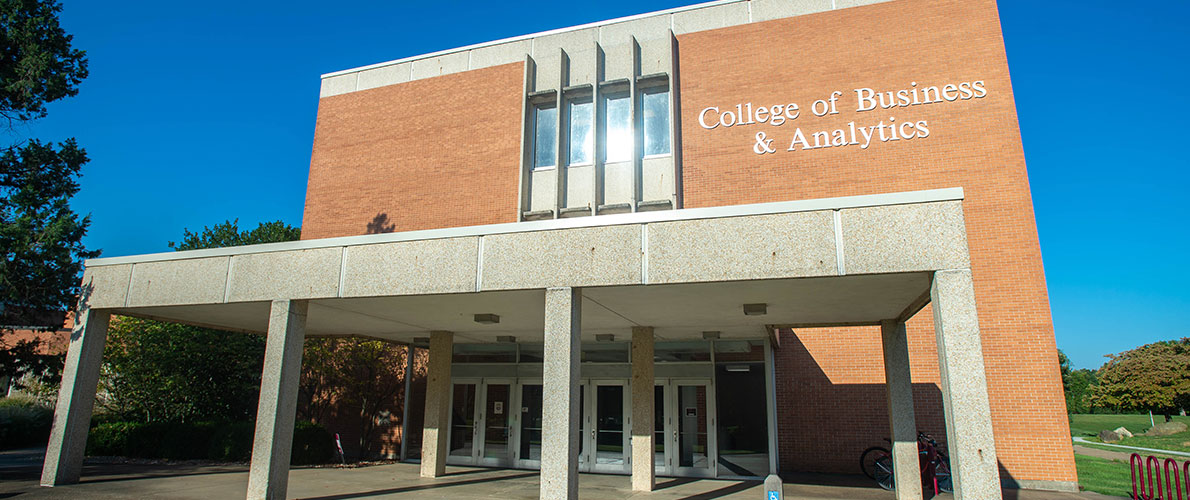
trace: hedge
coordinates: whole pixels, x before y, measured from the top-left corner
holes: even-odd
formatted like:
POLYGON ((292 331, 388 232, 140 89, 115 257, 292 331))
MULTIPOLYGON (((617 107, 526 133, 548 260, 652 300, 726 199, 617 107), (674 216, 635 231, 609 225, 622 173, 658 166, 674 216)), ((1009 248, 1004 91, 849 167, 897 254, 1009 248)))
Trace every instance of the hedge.
POLYGON ((13 397, 11 398, 0 398, 0 449, 11 449, 44 444, 48 441, 48 437, 52 426, 53 410, 43 406, 31 399, 13 397))
MULTIPOLYGON (((250 460, 254 435, 254 422, 147 423, 127 422, 111 422, 97 425, 90 430, 86 454, 94 456, 117 456, 174 460, 197 459, 240 462, 250 460)), ((308 422, 298 422, 295 426, 291 463, 297 465, 328 463, 334 458, 335 450, 331 435, 321 426, 308 422)))

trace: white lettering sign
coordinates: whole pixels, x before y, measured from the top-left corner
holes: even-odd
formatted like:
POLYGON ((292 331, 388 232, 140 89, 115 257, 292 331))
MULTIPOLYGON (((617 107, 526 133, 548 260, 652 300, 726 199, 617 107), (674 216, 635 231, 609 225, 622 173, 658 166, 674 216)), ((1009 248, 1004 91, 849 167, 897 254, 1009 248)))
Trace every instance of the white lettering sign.
MULTIPOLYGON (((754 134, 753 152, 759 155, 773 154, 780 150, 791 151, 850 146, 867 149, 875 143, 929 138, 931 132, 928 120, 900 119, 891 116, 874 124, 859 124, 852 120, 841 128, 805 132, 797 126, 788 138, 788 148, 783 140, 776 145, 769 132, 759 131, 754 134)), ((983 98, 989 94, 984 80, 950 84, 921 86, 916 82, 911 82, 909 88, 878 91, 868 87, 854 89, 856 100, 855 112, 860 113, 877 110, 886 110, 983 98)), ((759 104, 744 102, 728 107, 712 106, 704 108, 698 114, 698 125, 707 130, 758 125, 777 127, 801 118, 801 109, 796 102, 773 104, 759 104)), ((838 102, 845 92, 836 90, 824 99, 815 100, 809 109, 816 118, 840 114, 838 102)))

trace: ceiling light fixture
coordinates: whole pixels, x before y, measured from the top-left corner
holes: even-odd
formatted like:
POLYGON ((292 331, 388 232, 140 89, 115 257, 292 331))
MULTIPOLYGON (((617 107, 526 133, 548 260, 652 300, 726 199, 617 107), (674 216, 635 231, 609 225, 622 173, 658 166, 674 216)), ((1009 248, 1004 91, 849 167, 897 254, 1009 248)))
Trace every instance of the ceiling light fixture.
POLYGON ((482 314, 474 314, 474 322, 482 324, 496 324, 500 323, 500 318, 497 314, 486 313, 482 314))
POLYGON ((702 331, 702 338, 705 340, 718 340, 720 337, 721 331, 702 331))
POLYGON ((506 343, 515 343, 516 341, 516 336, 507 335, 505 336, 497 336, 497 342, 506 343))
POLYGON ((595 337, 597 342, 614 342, 615 338, 614 334, 597 334, 595 337))

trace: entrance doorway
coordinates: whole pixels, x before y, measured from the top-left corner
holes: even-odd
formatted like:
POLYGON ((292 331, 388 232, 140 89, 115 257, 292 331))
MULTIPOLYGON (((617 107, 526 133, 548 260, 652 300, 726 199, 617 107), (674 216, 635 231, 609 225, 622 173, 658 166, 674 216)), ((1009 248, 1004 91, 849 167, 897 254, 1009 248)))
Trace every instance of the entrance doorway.
POLYGON ((715 402, 710 380, 700 379, 656 379, 654 390, 655 465, 657 475, 676 476, 714 477, 717 452, 715 434, 709 431, 715 427, 715 402))
POLYGON ((451 406, 450 449, 447 463, 510 467, 514 465, 513 454, 513 393, 514 381, 510 379, 486 379, 458 379, 454 381, 451 406))

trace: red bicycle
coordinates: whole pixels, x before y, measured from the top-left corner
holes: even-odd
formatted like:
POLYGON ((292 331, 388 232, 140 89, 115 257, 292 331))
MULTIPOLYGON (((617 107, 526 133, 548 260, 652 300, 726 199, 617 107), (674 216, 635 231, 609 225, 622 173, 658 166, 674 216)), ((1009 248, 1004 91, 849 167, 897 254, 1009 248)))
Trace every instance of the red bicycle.
MULTIPOLYGON (((948 457, 936 441, 930 435, 919 432, 917 438, 921 479, 924 487, 931 488, 935 494, 953 491, 948 457)), ((861 455, 861 469, 866 476, 876 481, 881 488, 892 491, 895 487, 893 462, 891 453, 887 448, 876 446, 867 449, 861 455)))

